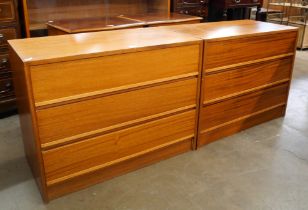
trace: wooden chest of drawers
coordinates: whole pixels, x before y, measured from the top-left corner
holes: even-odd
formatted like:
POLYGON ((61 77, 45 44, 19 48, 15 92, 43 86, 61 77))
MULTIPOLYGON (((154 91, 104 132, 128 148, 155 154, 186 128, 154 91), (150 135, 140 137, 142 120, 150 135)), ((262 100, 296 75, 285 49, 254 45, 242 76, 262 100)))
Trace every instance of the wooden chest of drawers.
POLYGON ((68 36, 12 41, 11 57, 14 61, 13 65, 19 107, 21 112, 21 120, 27 155, 41 189, 43 196, 46 201, 112 177, 192 149, 195 144, 195 133, 197 117, 197 106, 202 54, 202 40, 163 29, 148 29, 102 32, 94 34, 79 34, 68 36), (35 45, 46 46, 40 50, 27 47, 35 45), (71 42, 80 43, 72 47, 71 42))
POLYGON ((294 59, 297 34, 297 28, 252 21, 224 22, 171 26, 48 37, 36 39, 18 40, 10 41, 12 64, 20 114, 20 118, 26 152, 29 162, 46 201, 158 161, 196 148, 255 125, 284 115, 286 107, 294 59), (42 46, 34 49, 28 46, 42 46))
POLYGON ((290 27, 282 27, 278 25, 264 23, 249 20, 235 21, 234 25, 229 22, 225 22, 202 24, 196 24, 193 28, 173 27, 174 31, 188 33, 195 36, 204 39, 203 69, 203 73, 201 89, 201 95, 198 137, 198 147, 253 126, 272 119, 283 116, 285 113, 290 83, 295 55, 295 48, 297 36, 297 29, 290 27))
POLYGON ((0 117, 5 115, 8 112, 12 111, 16 109, 16 101, 13 88, 13 85, 9 61, 8 50, 8 45, 7 40, 19 38, 19 29, 17 7, 17 2, 13 0, 0 1, 0 117))
POLYGON ((181 14, 185 14, 190 15, 202 17, 206 20, 208 16, 209 0, 173 0, 173 11, 181 14))

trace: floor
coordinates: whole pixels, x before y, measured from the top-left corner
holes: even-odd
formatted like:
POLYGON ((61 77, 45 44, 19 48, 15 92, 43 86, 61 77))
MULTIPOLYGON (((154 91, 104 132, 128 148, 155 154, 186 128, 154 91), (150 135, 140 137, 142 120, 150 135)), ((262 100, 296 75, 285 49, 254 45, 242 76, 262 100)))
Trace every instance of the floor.
POLYGON ((195 152, 190 152, 142 169, 55 200, 46 205, 42 203, 40 195, 32 177, 24 156, 19 125, 17 116, 0 120, 0 210, 39 210, 43 209, 54 210, 62 210, 67 209, 74 210, 83 209, 96 210, 100 209, 133 210, 162 210, 166 209, 175 210, 196 210, 201 209, 216 210, 277 210, 308 210, 308 51, 298 52, 287 114, 285 118, 274 120, 211 144, 195 152))

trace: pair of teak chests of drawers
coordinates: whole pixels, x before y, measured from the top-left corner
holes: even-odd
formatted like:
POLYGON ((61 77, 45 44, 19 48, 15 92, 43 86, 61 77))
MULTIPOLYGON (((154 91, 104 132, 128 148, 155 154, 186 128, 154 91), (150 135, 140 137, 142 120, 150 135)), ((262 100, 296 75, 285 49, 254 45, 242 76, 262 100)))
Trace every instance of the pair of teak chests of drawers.
POLYGON ((239 21, 185 25, 70 35, 10 41, 12 65, 19 107, 20 118, 26 154, 45 201, 48 201, 57 197, 172 156, 195 149, 216 140, 255 125, 284 115, 286 107, 295 53, 297 29, 290 27, 245 20, 239 21))

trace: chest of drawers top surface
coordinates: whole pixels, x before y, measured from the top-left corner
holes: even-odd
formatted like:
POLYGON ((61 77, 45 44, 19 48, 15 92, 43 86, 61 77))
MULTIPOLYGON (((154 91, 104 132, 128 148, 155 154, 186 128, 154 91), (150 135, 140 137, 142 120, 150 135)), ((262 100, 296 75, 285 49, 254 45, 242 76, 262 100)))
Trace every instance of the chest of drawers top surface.
POLYGON ((44 37, 9 41, 11 46, 24 63, 34 64, 38 64, 63 61, 67 60, 80 59, 102 56, 149 50, 160 49, 160 48, 178 46, 196 43, 197 44, 201 42, 201 40, 197 38, 184 34, 179 33, 172 31, 167 28, 140 28, 136 29, 130 29, 118 31, 110 31, 90 33, 85 33, 69 35, 44 37))
POLYGON ((180 26, 169 26, 169 29, 191 35, 204 40, 229 39, 244 37, 255 36, 264 34, 268 34, 279 33, 285 31, 294 31, 298 30, 294 27, 268 23, 251 20, 239 20, 235 21, 226 21, 209 23, 205 23, 195 24, 192 26, 184 25, 180 26))
POLYGON ((295 27, 285 26, 249 20, 241 20, 237 21, 230 21, 214 23, 187 24, 185 25, 167 26, 155 28, 146 28, 130 29, 118 31, 112 31, 89 33, 36 38, 21 40, 13 40, 9 41, 10 45, 17 53, 24 63, 29 63, 38 64, 46 62, 62 61, 66 60, 100 56, 140 51, 150 49, 157 49, 166 46, 177 46, 184 44, 195 42, 200 42, 201 40, 228 39, 236 37, 254 36, 269 33, 275 33, 279 32, 297 30, 295 27))

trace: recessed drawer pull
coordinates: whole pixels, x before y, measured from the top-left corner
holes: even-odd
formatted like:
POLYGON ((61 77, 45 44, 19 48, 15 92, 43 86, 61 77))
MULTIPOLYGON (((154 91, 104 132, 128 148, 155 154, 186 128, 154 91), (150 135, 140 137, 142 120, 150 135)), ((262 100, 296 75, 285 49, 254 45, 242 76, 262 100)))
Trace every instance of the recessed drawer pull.
POLYGON ((0 94, 5 94, 11 92, 13 90, 11 82, 9 82, 5 84, 5 88, 7 89, 0 91, 0 94))
POLYGON ((0 34, 0 40, 4 39, 4 35, 2 34, 0 34))
POLYGON ((8 59, 7 58, 3 58, 2 60, 1 58, 1 63, 2 65, 6 65, 8 63, 8 59))

